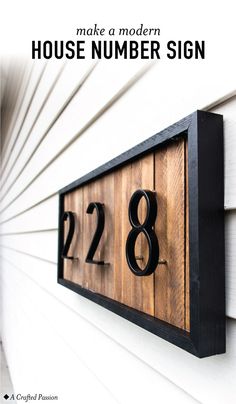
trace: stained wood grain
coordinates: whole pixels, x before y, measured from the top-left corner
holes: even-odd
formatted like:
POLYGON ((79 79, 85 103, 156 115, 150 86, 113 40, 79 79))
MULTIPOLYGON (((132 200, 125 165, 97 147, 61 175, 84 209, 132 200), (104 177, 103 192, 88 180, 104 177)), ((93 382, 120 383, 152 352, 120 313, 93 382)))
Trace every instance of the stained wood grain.
MULTIPOLYGON (((82 197, 83 193, 82 189, 78 189, 65 196, 64 205, 64 211, 72 211, 75 215, 75 230, 71 245, 67 256, 72 256, 76 259, 72 260, 64 259, 64 278, 71 281, 81 284, 82 283, 83 275, 82 258, 81 254, 83 246, 83 239, 80 235, 82 227, 83 214, 82 216, 80 212, 83 212, 83 199, 82 197)), ((64 238, 66 238, 68 231, 68 223, 66 220, 65 225, 64 238)))
MULTIPOLYGON (((115 200, 115 228, 116 230, 114 255, 115 257, 115 298, 125 304, 131 307, 149 314, 154 314, 154 276, 142 277, 135 276, 130 270, 127 264, 125 252, 126 241, 131 228, 128 217, 128 212, 129 202, 133 192, 140 188, 149 189, 153 189, 153 154, 126 166, 115 173, 115 187, 116 191, 115 200)), ((138 236, 136 247, 137 256, 144 256, 144 262, 139 264, 141 268, 145 263, 145 259, 147 255, 147 244, 143 237, 138 236)), ((147 213, 145 204, 141 209, 141 219, 147 213)))
MULTIPOLYGON (((65 210, 70 210, 75 212, 77 220, 76 230, 71 247, 68 254, 72 253, 74 257, 79 258, 74 260, 64 260, 64 275, 65 279, 70 280, 88 289, 97 293, 101 293, 113 299, 113 279, 114 275, 113 266, 113 236, 113 213, 114 177, 112 173, 95 182, 89 184, 70 193, 65 196, 65 210), (105 216, 105 228, 93 260, 103 260, 110 265, 102 266, 85 262, 87 254, 97 226, 97 215, 95 209, 93 214, 86 214, 87 206, 92 202, 99 202, 104 204, 105 216)), ((67 228, 65 228, 65 237, 67 233, 67 228)))
POLYGON ((190 332, 190 275, 189 248, 189 197, 188 190, 189 192, 188 179, 188 145, 186 140, 185 145, 185 329, 190 332))
POLYGON ((183 139, 159 150, 155 154, 155 189, 157 190, 158 204, 158 219, 156 225, 156 232, 158 235, 160 250, 160 259, 167 261, 166 265, 159 265, 155 273, 155 316, 161 319, 181 328, 185 328, 185 145, 183 139))
MULTIPOLYGON (((79 258, 73 261, 65 260, 64 267, 64 277, 92 291, 114 299, 130 307, 154 316, 179 327, 189 329, 189 294, 188 261, 188 254, 186 232, 188 225, 186 214, 187 207, 186 186, 186 153, 184 140, 165 146, 157 151, 126 165, 110 174, 106 174, 100 178, 85 185, 65 196, 65 210, 70 210, 76 213, 78 223, 72 245, 69 254, 79 258), (126 256, 126 242, 132 227, 129 221, 129 202, 134 192, 139 189, 152 190, 157 193, 158 207, 158 215, 155 228, 160 247, 160 261, 167 261, 166 265, 158 265, 154 275, 139 277, 134 275, 128 266, 126 256), (110 265, 98 265, 85 262, 86 258, 97 224, 97 216, 95 211, 91 214, 86 214, 86 210, 90 202, 99 202, 104 204, 105 214, 105 228, 94 258, 96 260, 103 260, 110 265)), ((138 264, 142 270, 146 266, 149 256, 148 243, 142 231, 137 238, 135 246, 135 254, 138 258, 138 264)), ((141 224, 145 221, 147 210, 145 199, 141 198, 138 208, 138 216, 141 224)), ((66 223, 65 230, 65 237, 68 231, 66 223)))
POLYGON ((84 227, 82 236, 84 240, 83 257, 84 273, 83 286, 98 293, 101 293, 109 297, 113 298, 113 277, 114 273, 113 268, 113 234, 112 230, 114 227, 112 222, 113 218, 113 205, 114 183, 113 174, 111 174, 102 178, 96 182, 84 187, 83 191, 84 209, 84 227), (85 261, 97 224, 97 216, 95 211, 91 214, 86 214, 86 210, 90 202, 99 202, 104 204, 105 218, 105 228, 93 260, 102 260, 110 265, 105 265, 87 264, 85 261))

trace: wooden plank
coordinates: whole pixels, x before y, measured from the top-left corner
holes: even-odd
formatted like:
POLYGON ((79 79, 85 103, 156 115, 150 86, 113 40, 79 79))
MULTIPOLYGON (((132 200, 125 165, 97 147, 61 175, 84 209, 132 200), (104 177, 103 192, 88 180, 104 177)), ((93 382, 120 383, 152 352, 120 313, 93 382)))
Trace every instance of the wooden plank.
MULTIPOLYGON (((116 263, 115 266, 115 298, 125 304, 131 307, 149 314, 154 314, 154 276, 142 277, 138 277, 133 274, 129 268, 126 260, 125 247, 128 234, 131 229, 128 217, 128 210, 129 202, 133 192, 140 188, 149 189, 153 189, 153 156, 152 154, 126 166, 119 171, 115 173, 115 187, 116 191, 115 198, 115 223, 116 233, 114 254, 116 263)), ((147 244, 143 237, 138 237, 136 245, 136 251, 138 256, 147 256, 147 244)), ((146 205, 142 210, 142 215, 145 215, 146 205)))
POLYGON ((89 203, 93 201, 97 201, 97 197, 96 186, 94 188, 93 184, 89 184, 82 189, 83 193, 83 200, 84 208, 82 213, 81 211, 81 227, 83 243, 83 251, 81 256, 82 260, 81 264, 83 268, 83 281, 82 286, 85 288, 99 293, 101 289, 101 271, 97 267, 97 266, 85 263, 85 261, 89 245, 90 245, 94 232, 96 228, 96 215, 87 215, 86 210, 89 203))
MULTIPOLYGON (((65 279, 70 280, 92 291, 103 294, 113 299, 113 276, 114 278, 113 263, 114 259, 113 255, 114 243, 113 227, 114 185, 114 175, 110 174, 93 183, 88 184, 84 187, 80 188, 65 196, 65 210, 70 210, 76 213, 76 229, 72 244, 69 251, 68 255, 73 255, 78 260, 64 260, 64 275, 65 279), (95 209, 92 215, 86 213, 87 207, 92 202, 99 202, 104 204, 105 216, 105 228, 93 260, 103 260, 110 265, 98 265, 85 262, 90 245, 97 226, 97 215, 95 209)), ((68 230, 67 226, 65 226, 65 238, 68 230)))
POLYGON ((104 203, 105 222, 105 226, 102 238, 101 237, 100 245, 101 251, 100 255, 100 259, 104 260, 108 265, 101 268, 101 293, 111 298, 114 298, 114 237, 114 233, 113 229, 115 228, 114 223, 114 198, 115 194, 114 181, 114 175, 113 173, 101 179, 101 188, 100 197, 98 194, 98 201, 99 199, 104 203))
POLYGON ((185 149, 184 141, 181 140, 160 150, 155 153, 155 189, 157 190, 158 204, 158 216, 156 228, 160 245, 160 259, 167 261, 167 265, 159 265, 155 273, 155 316, 161 319, 181 328, 185 328, 185 181, 184 177, 185 171, 185 149))
POLYGON ((186 220, 185 225, 185 326, 184 328, 188 331, 190 331, 190 279, 189 246, 189 208, 188 185, 188 145, 186 141, 185 143, 185 216, 186 214, 185 219, 186 220))
POLYGON ((114 178, 112 174, 102 178, 94 183, 86 185, 83 189, 84 211, 83 238, 84 242, 83 257, 84 276, 83 281, 83 286, 95 292, 104 294, 113 299, 113 237, 113 226, 112 222, 114 201, 113 203, 114 185, 114 178), (93 214, 86 214, 87 206, 92 202, 99 202, 104 204, 105 218, 105 224, 104 231, 100 240, 98 247, 94 256, 94 260, 102 260, 110 265, 99 265, 88 263, 84 263, 95 232, 97 224, 97 215, 95 209, 93 214))
MULTIPOLYGON (((128 165, 116 172, 105 176, 80 188, 65 196, 65 210, 75 211, 80 228, 76 232, 68 255, 76 256, 74 248, 79 246, 79 261, 64 260, 64 278, 72 281, 94 292, 99 293, 119 301, 131 307, 150 314, 154 314, 154 275, 146 277, 137 277, 130 271, 126 259, 126 241, 131 227, 128 217, 128 208, 130 199, 134 191, 140 188, 153 189, 153 153, 138 161, 128 165), (93 214, 86 214, 86 210, 90 202, 99 202, 104 204, 105 214, 105 227, 94 258, 96 260, 103 260, 110 265, 103 266, 84 262, 86 258, 97 224, 96 210, 93 214)), ((145 258, 140 262, 140 268, 144 267, 148 258, 148 248, 146 238, 141 234, 138 238, 136 244, 137 255, 145 258)), ((141 223, 146 215, 146 203, 140 203, 139 211, 141 223)), ((65 225, 65 239, 68 231, 67 223, 65 225)))
MULTIPOLYGON (((82 261, 81 253, 83 244, 83 240, 80 236, 81 222, 83 215, 80 213, 83 212, 83 193, 81 189, 78 189, 73 192, 65 196, 64 205, 66 211, 72 211, 75 215, 75 230, 73 239, 70 248, 68 252, 68 256, 72 256, 76 259, 72 260, 64 259, 64 278, 80 284, 82 283, 83 275, 81 260, 82 261)), ((65 222, 65 226, 64 237, 66 239, 68 231, 68 222, 65 222)))

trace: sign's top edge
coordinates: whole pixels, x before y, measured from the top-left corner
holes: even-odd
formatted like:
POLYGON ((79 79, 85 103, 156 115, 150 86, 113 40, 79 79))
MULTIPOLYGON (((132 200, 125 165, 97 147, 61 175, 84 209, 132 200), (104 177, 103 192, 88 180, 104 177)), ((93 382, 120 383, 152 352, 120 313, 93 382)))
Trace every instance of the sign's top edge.
POLYGON ((199 114, 208 115, 219 115, 206 111, 196 110, 196 111, 183 118, 177 122, 169 126, 157 133, 146 139, 137 145, 131 148, 127 151, 121 154, 78 179, 72 182, 68 185, 59 190, 59 195, 65 194, 92 180, 93 178, 101 176, 105 173, 108 173, 122 166, 132 160, 154 150, 155 148, 176 137, 187 133, 189 127, 194 117, 198 118, 199 114))

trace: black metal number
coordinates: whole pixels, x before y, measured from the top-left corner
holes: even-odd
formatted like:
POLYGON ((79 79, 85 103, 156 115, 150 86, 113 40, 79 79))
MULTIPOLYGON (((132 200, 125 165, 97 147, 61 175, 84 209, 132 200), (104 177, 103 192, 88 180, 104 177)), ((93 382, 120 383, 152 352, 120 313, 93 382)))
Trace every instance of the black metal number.
POLYGON ((130 269, 135 275, 140 276, 146 276, 152 274, 155 270, 158 264, 159 256, 159 246, 157 237, 153 229, 157 215, 157 203, 156 194, 152 191, 140 189, 140 190, 135 191, 130 200, 128 212, 129 214, 129 220, 132 227, 127 239, 126 244, 126 257, 128 265, 130 269), (143 233, 147 239, 149 251, 149 258, 147 263, 144 269, 142 269, 138 266, 135 255, 135 245, 137 238, 140 233, 143 233), (143 196, 146 200, 147 206, 147 212, 146 217, 143 223, 140 223, 138 216, 138 206, 140 201, 143 196))
POLYGON ((100 261, 96 260, 93 259, 104 229, 105 221, 104 209, 104 205, 98 202, 91 202, 88 207, 86 213, 91 214, 93 213, 94 209, 96 209, 98 221, 97 222, 97 227, 93 238, 86 258, 85 262, 88 263, 99 265, 105 265, 104 261, 100 261))
POLYGON ((64 259, 74 259, 74 257, 72 256, 67 256, 73 237, 75 229, 75 218, 74 213, 70 211, 66 211, 63 215, 61 221, 62 228, 64 228, 64 222, 68 220, 69 220, 69 228, 66 240, 64 245, 62 251, 61 257, 64 259))

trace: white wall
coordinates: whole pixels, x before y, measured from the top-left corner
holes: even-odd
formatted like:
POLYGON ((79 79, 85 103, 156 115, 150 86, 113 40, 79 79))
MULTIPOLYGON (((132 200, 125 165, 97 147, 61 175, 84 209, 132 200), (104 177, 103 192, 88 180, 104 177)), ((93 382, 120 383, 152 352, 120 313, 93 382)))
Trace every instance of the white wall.
POLYGON ((1 300, 2 338, 15 391, 21 393, 40 392, 59 395, 60 403, 155 403, 192 403, 199 402, 208 404, 235 403, 236 397, 235 377, 236 371, 236 285, 235 267, 236 259, 236 96, 232 74, 218 82, 219 70, 203 63, 190 66, 182 63, 145 65, 140 62, 107 62, 94 65, 82 61, 63 66, 57 62, 48 64, 45 69, 43 64, 34 64, 32 74, 28 68, 28 83, 23 99, 18 100, 19 111, 13 116, 2 157, 1 192, 1 300), (227 300, 227 354, 200 360, 61 286, 56 283, 58 201, 57 190, 190 113, 196 109, 207 109, 224 115, 225 163, 225 212, 227 300))

